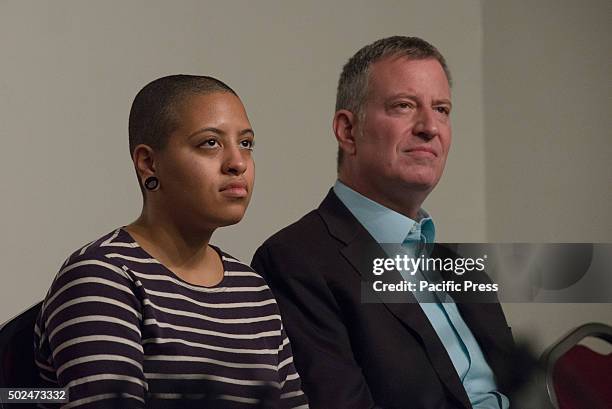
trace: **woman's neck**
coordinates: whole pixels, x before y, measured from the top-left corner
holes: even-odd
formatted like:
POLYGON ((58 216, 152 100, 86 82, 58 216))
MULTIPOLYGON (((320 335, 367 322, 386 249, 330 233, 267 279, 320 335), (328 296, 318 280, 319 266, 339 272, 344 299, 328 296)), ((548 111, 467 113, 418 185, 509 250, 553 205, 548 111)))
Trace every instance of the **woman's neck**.
POLYGON ((153 217, 144 210, 138 219, 125 228, 144 250, 181 278, 191 283, 201 285, 214 285, 222 279, 223 273, 223 267, 217 252, 208 245, 213 231, 203 231, 192 228, 182 227, 178 224, 163 217, 153 217))

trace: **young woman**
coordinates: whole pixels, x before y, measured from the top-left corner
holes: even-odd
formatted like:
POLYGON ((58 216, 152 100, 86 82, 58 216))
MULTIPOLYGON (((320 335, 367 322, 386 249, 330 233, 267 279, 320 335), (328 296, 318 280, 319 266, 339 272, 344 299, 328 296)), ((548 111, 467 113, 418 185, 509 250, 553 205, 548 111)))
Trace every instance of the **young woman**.
POLYGON ((140 217, 130 225, 119 228, 73 253, 62 266, 48 293, 36 326, 36 360, 44 387, 68 387, 70 400, 64 408, 174 408, 273 408, 307 407, 275 300, 264 280, 247 266, 209 243, 215 229, 240 222, 251 197, 254 179, 253 147, 254 135, 241 100, 227 85, 211 77, 177 75, 158 79, 145 86, 135 98, 129 117, 130 150, 143 194, 143 208, 140 217))

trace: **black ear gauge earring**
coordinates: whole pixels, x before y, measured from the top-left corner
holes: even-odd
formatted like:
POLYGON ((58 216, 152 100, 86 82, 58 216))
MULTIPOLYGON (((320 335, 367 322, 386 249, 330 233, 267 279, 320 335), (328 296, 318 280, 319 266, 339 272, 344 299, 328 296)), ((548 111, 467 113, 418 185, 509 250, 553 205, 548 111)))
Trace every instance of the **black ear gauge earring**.
POLYGON ((159 179, 154 176, 150 176, 145 179, 144 184, 147 190, 152 191, 156 191, 159 187, 159 179))

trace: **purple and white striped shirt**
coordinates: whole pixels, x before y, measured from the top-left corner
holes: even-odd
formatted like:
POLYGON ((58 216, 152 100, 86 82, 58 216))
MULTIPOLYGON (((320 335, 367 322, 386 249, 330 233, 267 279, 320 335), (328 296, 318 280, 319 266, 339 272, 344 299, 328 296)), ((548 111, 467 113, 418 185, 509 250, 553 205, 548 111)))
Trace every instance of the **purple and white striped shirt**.
POLYGON ((283 328, 277 305, 269 288, 261 276, 246 265, 217 249, 224 265, 224 277, 218 285, 211 287, 192 285, 182 280, 142 249, 124 229, 118 229, 77 251, 68 258, 52 283, 35 327, 35 358, 44 387, 68 387, 71 401, 64 408, 190 408, 308 408, 307 400, 301 389, 300 379, 295 369, 290 345, 283 328))

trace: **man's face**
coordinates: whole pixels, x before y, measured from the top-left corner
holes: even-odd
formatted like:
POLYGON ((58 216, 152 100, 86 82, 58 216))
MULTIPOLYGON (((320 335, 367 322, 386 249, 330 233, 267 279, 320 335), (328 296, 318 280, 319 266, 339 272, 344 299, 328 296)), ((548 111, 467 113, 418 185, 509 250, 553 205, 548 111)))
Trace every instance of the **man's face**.
POLYGON ((450 109, 452 105, 448 80, 439 62, 435 59, 413 60, 398 56, 386 58, 374 63, 370 68, 368 91, 361 117, 357 119, 354 131, 355 143, 355 155, 350 158, 354 161, 358 191, 376 201, 387 205, 389 201, 402 201, 406 193, 417 192, 429 193, 439 181, 444 168, 451 141, 450 109))

